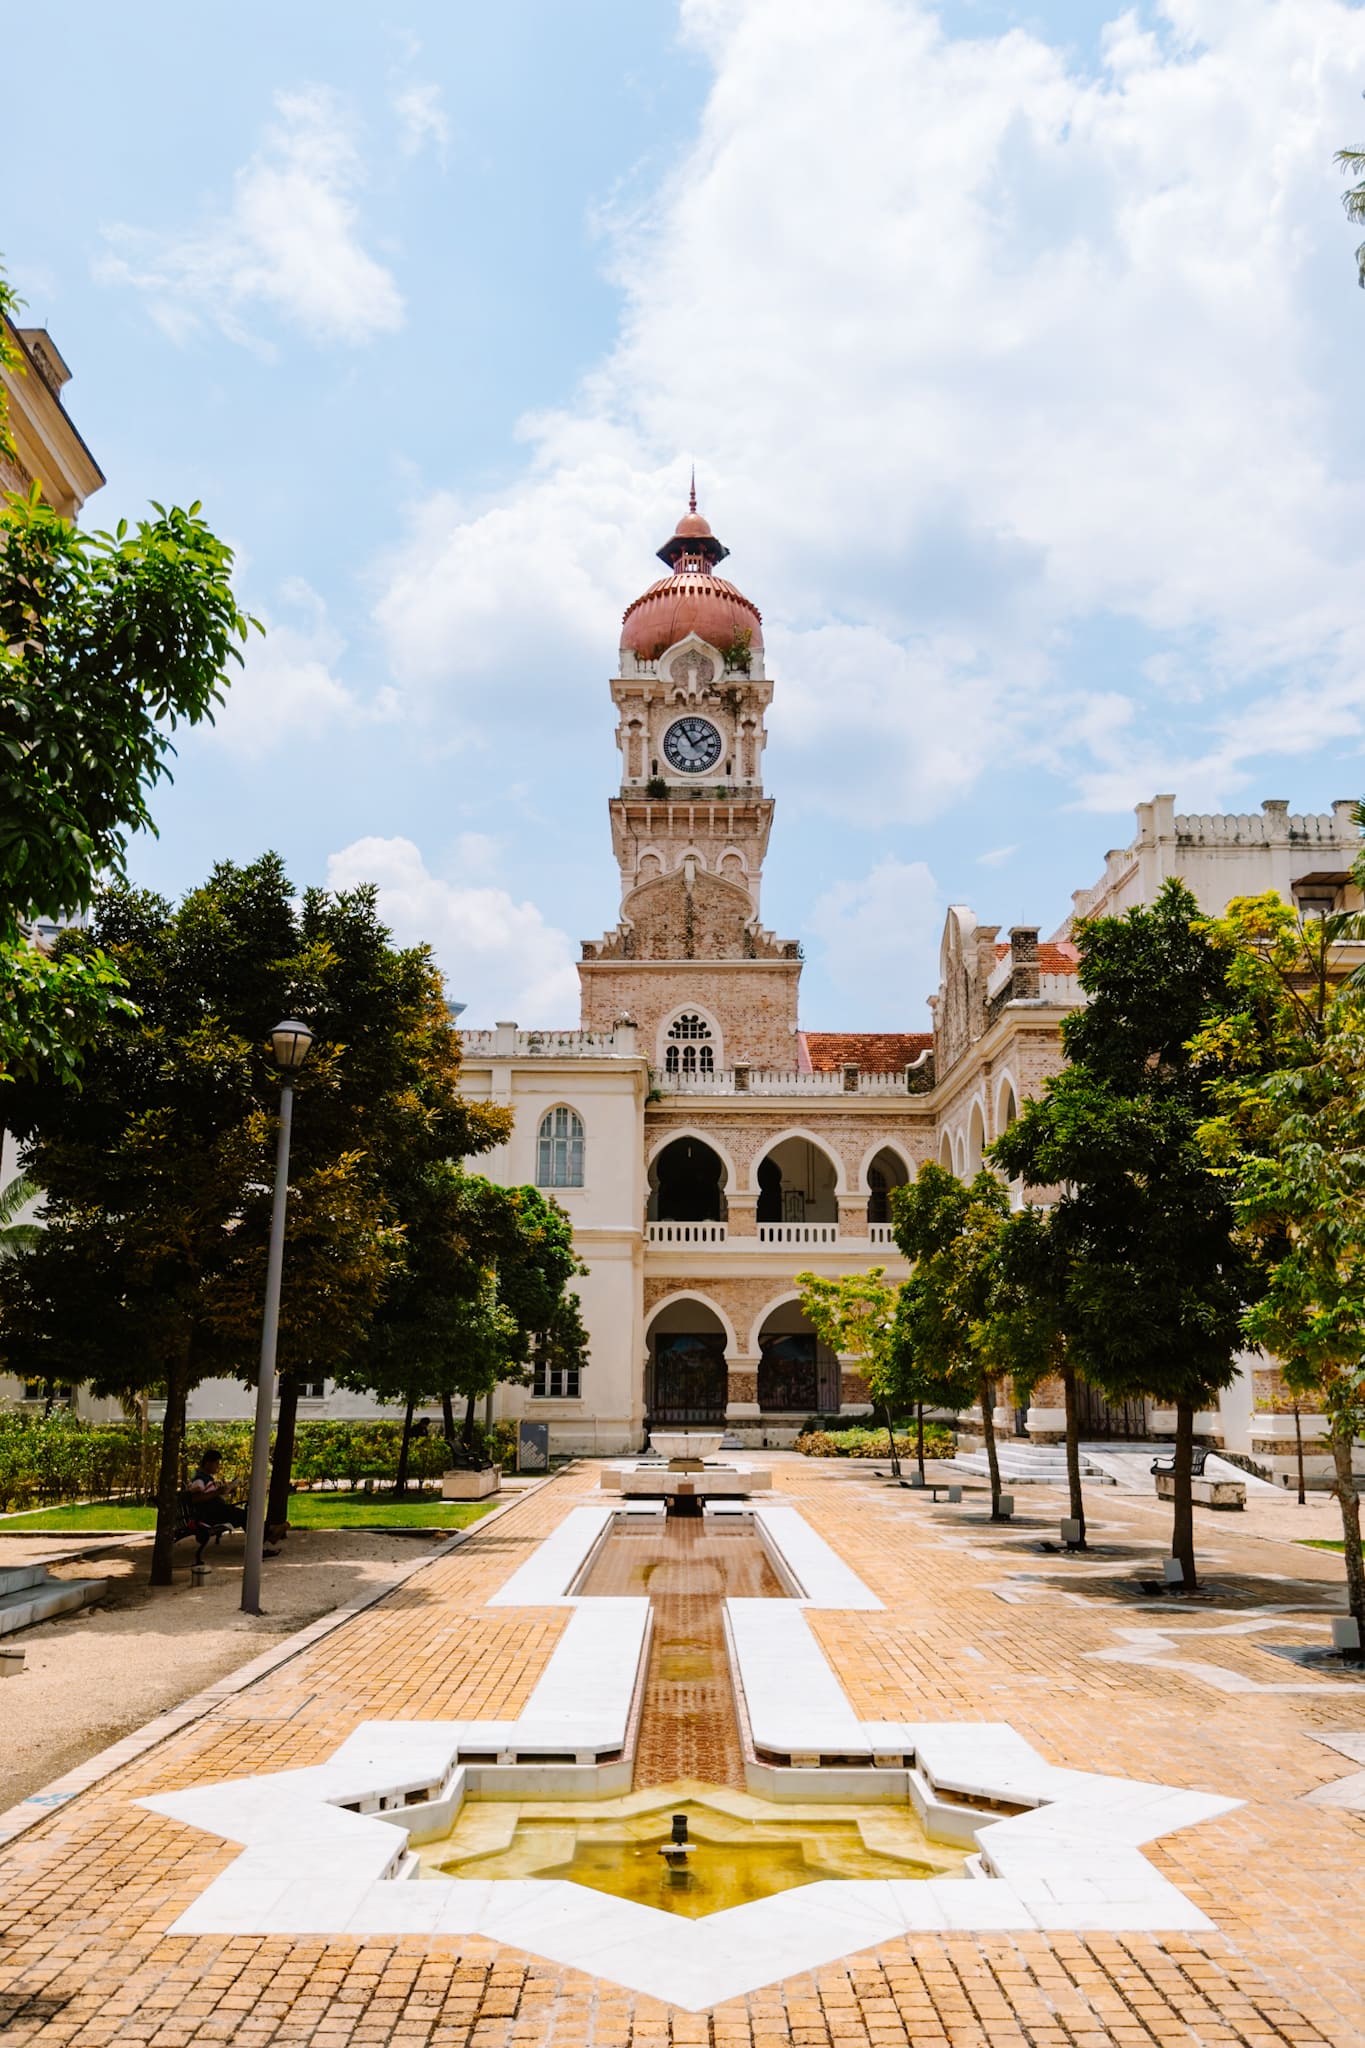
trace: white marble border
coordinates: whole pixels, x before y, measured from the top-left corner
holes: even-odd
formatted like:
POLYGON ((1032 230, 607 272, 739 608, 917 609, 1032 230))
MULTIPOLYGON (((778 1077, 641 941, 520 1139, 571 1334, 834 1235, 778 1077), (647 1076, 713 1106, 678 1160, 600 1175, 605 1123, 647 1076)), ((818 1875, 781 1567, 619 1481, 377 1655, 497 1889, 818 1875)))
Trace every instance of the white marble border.
POLYGON ((955 1808, 977 1846, 965 1879, 823 1881, 693 1921, 557 1880, 410 1880, 417 1872, 408 1837, 442 1835, 491 1760, 532 1797, 538 1792, 536 1751, 585 1758, 625 1741, 649 1627, 648 1601, 573 1599, 572 1587, 617 1510, 576 1507, 488 1604, 569 1605, 575 1610, 540 1682, 516 1722, 362 1723, 325 1765, 154 1796, 138 1804, 243 1845, 243 1852, 172 1925, 171 1934, 481 1935, 693 2011, 892 1939, 927 1931, 1205 1932, 1212 1923, 1140 1853, 1143 1843, 1233 1809, 1240 1801, 1051 1766, 1008 1724, 860 1722, 810 1631, 801 1606, 881 1606, 794 1507, 763 1504, 754 1516, 803 1588, 801 1602, 733 1601, 726 1603, 739 1676, 756 1743, 791 1753, 894 1754, 909 1772, 914 1803, 932 1819, 954 1814, 942 1793, 1024 1808, 993 1822, 955 1808))

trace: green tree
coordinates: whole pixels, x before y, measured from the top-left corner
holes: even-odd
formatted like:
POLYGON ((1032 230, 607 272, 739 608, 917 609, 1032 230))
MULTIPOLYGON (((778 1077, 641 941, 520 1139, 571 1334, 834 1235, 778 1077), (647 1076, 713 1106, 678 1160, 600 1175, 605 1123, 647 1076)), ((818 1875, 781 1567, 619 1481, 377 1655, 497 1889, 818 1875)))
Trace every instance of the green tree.
POLYGON ((927 1162, 910 1185, 892 1191, 893 1235, 914 1271, 904 1293, 898 1340, 919 1362, 920 1368, 941 1390, 944 1404, 960 1411, 977 1399, 980 1405, 991 1492, 992 1520, 1001 1519, 1001 1486, 994 1426, 995 1384, 993 1363, 983 1342, 998 1276, 998 1242, 1009 1212, 1007 1191, 994 1175, 983 1170, 967 1185, 943 1167, 927 1162))
POLYGON ((1078 1376, 1068 1340, 1068 1295, 1072 1263, 1065 1233, 1066 1221, 1054 1209, 1026 1206, 1008 1216, 999 1232, 995 1280, 979 1332, 980 1349, 997 1374, 1012 1381, 1016 1396, 1035 1390, 1040 1382, 1055 1376, 1063 1386, 1066 1459, 1070 1515, 1080 1527, 1079 1547, 1085 1547, 1085 1509, 1080 1466, 1078 1376))
MULTIPOLYGON (((1334 159, 1337 167, 1358 181, 1342 193, 1342 202, 1348 220, 1356 224, 1365 223, 1365 150, 1347 148, 1337 151, 1334 159)), ((1355 251, 1358 268, 1358 282, 1365 289, 1365 242, 1355 251)))
POLYGON ((929 1276, 917 1268, 899 1290, 892 1336, 891 1363, 892 1403, 906 1413, 912 1406, 916 1416, 916 1464, 921 1485, 925 1480, 924 1408, 945 1408, 957 1414, 975 1398, 975 1384, 945 1371, 937 1318, 937 1307, 929 1276))
MULTIPOLYGON (((231 591, 232 552, 214 537, 195 503, 187 510, 154 506, 154 519, 85 535, 42 503, 36 484, 27 498, 8 495, 0 505, 0 1080, 45 1069, 69 1080, 76 1075, 81 1047, 128 1002, 110 959, 92 948, 54 960, 30 943, 27 929, 36 918, 85 909, 101 876, 120 876, 130 834, 153 829, 148 794, 168 769, 174 727, 210 719, 251 625, 231 591)), ((0 371, 22 376, 26 367, 6 325, 21 304, 0 271, 0 371)), ((0 380, 0 452, 14 453, 5 386, 0 380)))
POLYGON ((11 1179, 0 1191, 0 1261, 15 1259, 32 1250, 41 1237, 41 1226, 34 1222, 19 1220, 23 1210, 39 1192, 37 1185, 31 1178, 21 1174, 11 1179))
POLYGON ((534 1187, 507 1188, 442 1161, 429 1164, 410 1186, 406 1205, 403 1255, 363 1348, 342 1372, 343 1383, 405 1406, 405 1442, 414 1406, 440 1399, 450 1448, 455 1452, 453 1403, 463 1402, 462 1456, 477 1459, 476 1404, 502 1383, 526 1383, 538 1355, 565 1366, 586 1363, 586 1335, 569 1282, 584 1271, 573 1248, 571 1227, 564 1210, 534 1187))
POLYGON ((23 1143, 24 1166, 44 1188, 47 1225, 39 1249, 0 1276, 0 1346, 14 1371, 90 1382, 98 1391, 159 1393, 165 1400, 153 1581, 168 1584, 187 1398, 204 1377, 255 1375, 279 1088, 266 1034, 282 1015, 303 1014, 318 1033, 313 1055, 300 1077, 281 1321, 281 1359, 293 1379, 361 1343, 402 1232, 395 1192, 415 1160, 478 1151, 507 1133, 507 1113, 459 1097, 459 1044, 427 950, 394 951, 375 915, 373 891, 296 896, 276 855, 245 867, 224 863, 175 910, 157 896, 117 886, 97 898, 93 930, 64 935, 58 958, 102 950, 115 964, 137 1013, 108 1018, 86 1056, 81 1094, 64 1087, 57 1067, 9 1091, 6 1116, 23 1143))
POLYGON ((111 534, 81 532, 40 502, 36 489, 30 499, 10 499, 0 516, 0 1075, 33 1074, 42 1066, 68 1080, 75 1074, 81 1049, 126 1000, 108 955, 89 947, 54 960, 30 944, 26 928, 35 918, 86 908, 101 874, 120 875, 130 834, 154 828, 148 800, 155 783, 167 774, 174 727, 211 718, 250 623, 237 607, 231 589, 232 555, 202 520, 199 507, 155 509, 155 517, 111 534))
POLYGON ((1194 1417, 1235 1377, 1241 1312, 1254 1284, 1250 1260, 1235 1236, 1228 1189, 1208 1164, 1198 1134, 1213 1108, 1211 1062, 1194 1047, 1198 1034, 1230 1006, 1226 958, 1213 944, 1190 891, 1175 880, 1166 883, 1154 904, 1078 927, 1079 976, 1088 1004, 1065 1019, 1062 1035, 1068 1063, 991 1149, 1006 1174, 1036 1188, 1064 1187, 1055 1222, 1072 1261, 1066 1290, 1070 1353, 1087 1378, 1113 1400, 1150 1396, 1176 1410, 1172 1549, 1188 1589, 1196 1584, 1191 1485, 1194 1417))
POLYGON ((1295 1397, 1311 1395, 1327 1416, 1342 1526, 1349 1607, 1365 1638, 1365 1563, 1362 1559, 1359 1494, 1353 1470, 1354 1441, 1365 1429, 1365 998, 1353 990, 1334 1001, 1320 1046, 1313 1060, 1270 1073, 1248 1089, 1249 1105, 1257 1112, 1258 1146, 1241 1154, 1234 1205, 1242 1230, 1265 1247, 1265 1289, 1244 1313, 1246 1335, 1279 1359, 1284 1380, 1295 1397))
POLYGON ((1365 995, 1344 946, 1361 935, 1357 913, 1306 918, 1273 895, 1236 900, 1205 928, 1225 957, 1236 1007, 1210 1023, 1195 1047, 1215 1064, 1217 1109, 1199 1133, 1212 1165, 1229 1186, 1238 1229, 1256 1264, 1261 1290, 1243 1312, 1244 1334, 1276 1359, 1294 1405, 1303 1498, 1300 1402, 1310 1398, 1327 1416, 1344 1535, 1348 1597, 1352 1614, 1365 1632, 1365 1570, 1361 1561, 1359 1496, 1353 1470, 1353 1446, 1365 1423, 1365 1032, 1365 995))
POLYGON ((840 1356, 855 1360, 874 1409, 880 1409, 887 1427, 892 1471, 899 1477, 900 1468, 895 1439, 892 1403, 896 1391, 893 1339, 898 1289, 886 1281, 884 1267, 871 1267, 867 1272, 830 1279, 807 1271, 796 1275, 800 1306, 821 1340, 840 1356))

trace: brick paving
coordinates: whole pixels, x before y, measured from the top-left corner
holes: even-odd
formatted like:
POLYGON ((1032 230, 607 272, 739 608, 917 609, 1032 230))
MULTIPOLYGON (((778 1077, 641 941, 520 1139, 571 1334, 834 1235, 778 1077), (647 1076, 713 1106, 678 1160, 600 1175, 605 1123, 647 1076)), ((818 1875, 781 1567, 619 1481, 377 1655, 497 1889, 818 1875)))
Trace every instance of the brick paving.
POLYGON ((0 1853, 0 2036, 5 2048, 185 2048, 188 2043, 433 2048, 645 2048, 674 2043, 709 2048, 996 2048, 996 2044, 1315 2044, 1365 2048, 1365 1815, 1299 1802, 1353 1767, 1312 1736, 1365 1729, 1365 1685, 1306 1670, 1267 1650, 1323 1639, 1324 1594, 1339 1583, 1340 1560, 1280 1540, 1297 1525, 1284 1511, 1198 1519, 1210 1583, 1196 1602, 1144 1601, 1134 1581, 1161 1553, 1167 1520, 1144 1501, 1094 1497, 1096 1555, 1072 1560, 1039 1551, 1058 1498, 1029 1488, 1021 1527, 992 1530, 972 1497, 958 1510, 886 1488, 847 1466, 777 1462, 775 1481, 886 1602, 886 1612, 810 1617, 858 1712, 868 1717, 1006 1719, 1055 1762, 1241 1795, 1244 1808, 1151 1846, 1147 1852, 1216 1922, 1208 1936, 945 1936, 897 1940, 694 2016, 483 1940, 170 1937, 165 1930, 237 1850, 130 1804, 148 1792, 323 1760, 360 1719, 515 1716, 545 1667, 566 1611, 485 1609, 482 1603, 596 1479, 590 1467, 573 1470, 269 1676, 55 1812, 0 1853))

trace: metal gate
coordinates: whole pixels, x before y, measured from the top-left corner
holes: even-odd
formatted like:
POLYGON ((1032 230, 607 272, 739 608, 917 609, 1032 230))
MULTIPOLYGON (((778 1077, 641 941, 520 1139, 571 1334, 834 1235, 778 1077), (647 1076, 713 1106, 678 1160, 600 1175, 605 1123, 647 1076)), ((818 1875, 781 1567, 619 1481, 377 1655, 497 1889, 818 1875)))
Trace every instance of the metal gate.
POLYGON ((669 1332, 656 1334, 648 1418, 651 1423, 687 1424, 724 1423, 727 1402, 727 1374, 723 1333, 686 1333, 669 1332))
POLYGON ((1100 1437, 1118 1440, 1142 1440, 1150 1436, 1147 1401, 1140 1397, 1117 1403, 1108 1402, 1099 1391, 1078 1374, 1076 1385, 1080 1432, 1083 1437, 1100 1437))

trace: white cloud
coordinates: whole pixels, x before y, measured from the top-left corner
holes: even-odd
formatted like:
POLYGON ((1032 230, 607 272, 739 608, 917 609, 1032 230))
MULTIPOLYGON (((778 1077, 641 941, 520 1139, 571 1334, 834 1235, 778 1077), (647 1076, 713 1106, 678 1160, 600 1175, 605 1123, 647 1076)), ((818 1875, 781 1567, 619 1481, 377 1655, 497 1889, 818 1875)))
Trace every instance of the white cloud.
POLYGON ((414 157, 428 144, 432 145, 440 161, 444 163, 449 137, 449 123, 441 102, 441 89, 436 83, 410 83, 396 90, 390 102, 399 124, 399 146, 403 156, 414 157))
POLYGON ((694 145, 663 181, 654 211, 617 223, 611 261, 626 302, 618 344, 567 407, 526 421, 527 466, 493 502, 466 503, 440 492, 415 509, 410 544, 390 562, 377 614, 401 678, 441 688, 462 720, 535 696, 566 721, 582 708, 561 686, 566 667, 601 674, 621 605, 642 587, 696 451, 705 508, 735 552, 727 568, 763 607, 777 695, 770 766, 785 748, 783 794, 839 816, 918 821, 963 798, 988 770, 1045 761, 1097 804, 1148 794, 1160 764, 1198 764, 1209 787, 1234 788, 1250 752, 1292 746, 1306 700, 1331 704, 1328 725, 1365 714, 1365 624, 1359 622, 1352 549, 1365 515, 1365 486, 1340 418, 1360 310, 1331 162, 1365 82, 1365 11, 1339 0, 1159 0, 1110 24, 1098 68, 1024 30, 954 41, 918 0, 682 0, 682 29, 716 74, 694 145), (1200 691, 1067 668, 1070 630, 1110 616, 1129 622, 1201 673, 1200 691), (1248 695, 1262 711, 1242 726, 1228 704, 1248 695))
POLYGON ((401 943, 430 943, 443 969, 451 996, 469 1005, 464 1022, 472 1027, 489 1025, 501 1018, 552 1027, 573 1027, 580 1009, 572 943, 564 933, 548 925, 534 904, 515 901, 507 891, 484 878, 473 884, 464 879, 466 856, 472 872, 486 878, 491 859, 491 843, 480 834, 465 834, 457 850, 458 878, 431 874, 416 844, 405 838, 363 837, 328 858, 327 887, 341 890, 369 881, 378 885, 381 913, 401 943))
POLYGON ((330 726, 390 715, 393 700, 384 692, 373 706, 365 707, 334 672, 346 645, 329 621, 323 599, 301 579, 293 579, 282 588, 278 598, 291 616, 283 619, 262 615, 265 635, 252 632, 243 648, 243 666, 231 665, 232 682, 212 728, 213 740, 244 759, 261 759, 287 742, 318 735, 330 726))
POLYGON ((885 858, 860 879, 836 883, 818 898, 806 922, 821 947, 824 975, 837 992, 842 1010, 819 1029, 908 1028, 929 1028, 916 1022, 923 991, 937 984, 937 956, 945 906, 933 874, 926 864, 885 858))
POLYGON ((146 294, 153 317, 174 338, 183 339, 209 322, 237 341, 263 348, 259 320, 270 313, 299 326, 317 342, 363 343, 403 325, 403 301, 394 278, 362 245, 355 196, 366 177, 348 114, 335 94, 316 86, 275 95, 277 116, 261 146, 235 174, 231 203, 195 228, 168 232, 119 225, 105 231, 109 251, 96 265, 97 275, 106 282, 131 284, 146 294))

